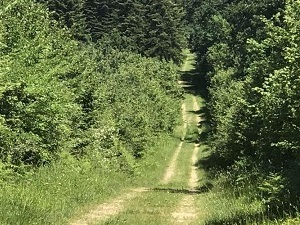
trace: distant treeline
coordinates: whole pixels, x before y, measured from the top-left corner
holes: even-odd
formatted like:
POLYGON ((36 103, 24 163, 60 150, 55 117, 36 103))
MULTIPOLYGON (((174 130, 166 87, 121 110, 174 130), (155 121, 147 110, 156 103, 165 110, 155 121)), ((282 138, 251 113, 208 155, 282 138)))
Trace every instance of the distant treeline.
POLYGON ((181 54, 184 41, 184 32, 182 22, 184 14, 182 5, 173 0, 127 0, 123 1, 117 0, 38 0, 46 3, 51 13, 52 18, 60 21, 61 25, 70 28, 74 37, 79 40, 91 40, 95 43, 105 36, 107 36, 123 48, 140 53, 144 56, 156 57, 170 61, 171 60, 177 63, 182 60, 181 54), (115 32, 120 34, 126 39, 119 40, 111 34, 115 32))

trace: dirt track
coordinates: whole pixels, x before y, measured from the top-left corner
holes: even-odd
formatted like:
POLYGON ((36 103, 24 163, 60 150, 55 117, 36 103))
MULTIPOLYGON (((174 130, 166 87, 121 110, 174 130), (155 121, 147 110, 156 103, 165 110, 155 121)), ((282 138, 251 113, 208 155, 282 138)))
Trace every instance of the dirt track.
MULTIPOLYGON (((133 201, 141 196, 144 192, 152 190, 145 188, 134 188, 116 198, 104 203, 97 205, 88 212, 70 223, 68 225, 85 225, 92 224, 96 222, 106 221, 108 219, 126 211, 126 203, 133 201)), ((197 161, 197 157, 199 150, 199 145, 195 143, 192 155, 190 162, 190 175, 188 179, 188 184, 191 194, 184 196, 175 208, 174 212, 169 217, 170 224, 189 224, 197 219, 198 216, 195 209, 194 202, 194 192, 196 192, 198 181, 197 169, 195 165, 197 161)), ((182 120, 183 120, 181 141, 175 150, 161 181, 161 185, 168 185, 176 175, 176 170, 178 159, 182 150, 182 147, 185 142, 185 138, 187 131, 188 125, 198 125, 200 121, 200 118, 197 114, 199 107, 195 96, 192 96, 193 105, 187 108, 187 101, 186 99, 182 105, 182 120)), ((187 71, 188 63, 186 62, 183 67, 182 71, 187 71)), ((182 81, 178 82, 184 87, 190 85, 182 81)))

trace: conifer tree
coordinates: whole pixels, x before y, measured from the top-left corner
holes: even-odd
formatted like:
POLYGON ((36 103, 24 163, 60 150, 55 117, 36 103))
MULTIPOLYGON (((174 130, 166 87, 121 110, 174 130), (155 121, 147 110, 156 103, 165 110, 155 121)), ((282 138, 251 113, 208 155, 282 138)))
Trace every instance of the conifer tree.
POLYGON ((79 40, 86 40, 87 38, 88 32, 83 11, 83 6, 84 0, 37 0, 39 1, 46 4, 54 19, 60 22, 62 26, 64 26, 68 27, 71 31, 74 37, 79 40))
POLYGON ((184 31, 182 25, 182 21, 183 13, 181 4, 176 1, 169 1, 165 0, 161 1, 155 0, 140 1, 136 0, 128 0, 124 1, 118 0, 56 0, 52 1, 48 0, 39 0, 47 3, 48 8, 53 12, 53 17, 64 25, 71 29, 75 37, 80 40, 86 40, 88 35, 94 43, 105 36, 114 35, 118 32, 121 37, 126 37, 126 48, 139 53, 145 56, 152 57, 156 57, 162 60, 173 61, 178 64, 181 60, 181 52, 184 41, 184 31))
POLYGON ((156 56, 167 61, 172 60, 178 64, 181 60, 181 49, 183 45, 184 37, 184 33, 181 20, 183 15, 181 6, 172 1, 149 0, 144 3, 145 11, 144 19, 145 21, 145 25, 144 29, 145 37, 143 41, 142 52, 147 56, 156 56))

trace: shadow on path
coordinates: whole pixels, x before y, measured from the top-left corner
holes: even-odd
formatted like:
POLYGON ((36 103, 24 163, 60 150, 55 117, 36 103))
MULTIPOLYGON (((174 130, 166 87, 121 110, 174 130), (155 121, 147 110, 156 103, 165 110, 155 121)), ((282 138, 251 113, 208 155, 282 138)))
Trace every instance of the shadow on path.
POLYGON ((190 195, 200 194, 208 192, 213 188, 213 184, 212 184, 208 182, 203 185, 202 186, 195 189, 186 189, 180 188, 182 189, 176 188, 154 188, 148 190, 152 191, 162 192, 173 193, 180 193, 190 195))
POLYGON ((205 99, 206 97, 207 99, 208 93, 206 88, 207 86, 207 82, 205 78, 205 75, 201 74, 201 72, 195 69, 193 69, 189 71, 182 71, 180 75, 180 78, 184 85, 183 86, 184 90, 188 93, 195 95, 200 96, 205 99))
POLYGON ((207 101, 209 96, 208 93, 207 86, 208 84, 206 79, 205 74, 198 70, 195 64, 195 59, 196 58, 192 57, 187 62, 192 68, 192 70, 182 71, 181 70, 180 78, 182 86, 185 92, 192 95, 196 96, 201 97, 202 101, 201 105, 200 110, 196 111, 190 111, 188 112, 198 116, 202 119, 198 125, 197 123, 197 127, 200 128, 201 132, 196 141, 196 144, 200 142, 205 144, 207 141, 208 135, 210 131, 210 120, 211 122, 209 111, 207 107, 206 102, 207 101))

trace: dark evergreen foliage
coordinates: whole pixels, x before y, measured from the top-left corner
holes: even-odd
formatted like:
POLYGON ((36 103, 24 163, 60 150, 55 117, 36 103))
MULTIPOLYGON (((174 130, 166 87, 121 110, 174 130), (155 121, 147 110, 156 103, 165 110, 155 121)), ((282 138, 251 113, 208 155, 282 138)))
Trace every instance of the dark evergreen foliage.
POLYGON ((182 23, 183 12, 181 5, 172 1, 162 0, 164 1, 150 0, 146 1, 130 0, 125 1, 115 0, 93 0, 89 1, 85 0, 70 1, 58 0, 52 1, 42 0, 46 2, 50 10, 54 12, 53 17, 72 30, 75 37, 81 40, 89 40, 89 38, 95 43, 105 36, 109 36, 118 33, 127 39, 126 48, 133 50, 145 56, 152 57, 157 57, 161 60, 173 61, 176 63, 180 63, 182 59, 181 53, 185 38, 182 23))

